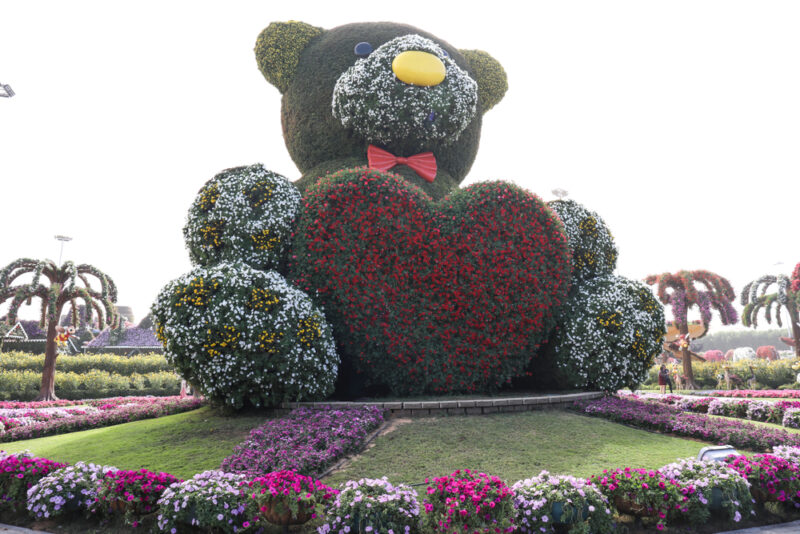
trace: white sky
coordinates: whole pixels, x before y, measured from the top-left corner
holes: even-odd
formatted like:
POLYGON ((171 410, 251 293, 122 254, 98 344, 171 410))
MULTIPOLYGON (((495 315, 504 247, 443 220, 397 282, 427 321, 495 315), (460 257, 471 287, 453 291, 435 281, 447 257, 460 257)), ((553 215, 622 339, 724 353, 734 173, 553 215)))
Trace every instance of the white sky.
POLYGON ((800 9, 799 2, 673 1, 434 2, 429 0, 397 2, 209 2, 141 1, 131 2, 3 2, 0 6, 0 82, 10 84, 18 95, 0 102, 0 267, 19 257, 59 259, 55 233, 74 237, 65 247, 64 259, 90 263, 111 275, 120 288, 119 304, 132 306, 138 319, 142 317, 162 285, 191 268, 181 235, 186 212, 200 186, 223 168, 260 162, 291 179, 300 177, 285 148, 280 127, 280 94, 259 74, 252 51, 256 36, 271 21, 300 20, 328 28, 351 22, 389 20, 408 23, 428 31, 458 47, 487 50, 506 67, 510 87, 505 99, 485 116, 480 153, 465 183, 488 179, 508 179, 550 200, 557 186, 606 219, 621 250, 617 274, 639 279, 651 273, 704 268, 728 277, 737 289, 763 273, 789 272, 800 258, 797 234, 800 193, 800 9))

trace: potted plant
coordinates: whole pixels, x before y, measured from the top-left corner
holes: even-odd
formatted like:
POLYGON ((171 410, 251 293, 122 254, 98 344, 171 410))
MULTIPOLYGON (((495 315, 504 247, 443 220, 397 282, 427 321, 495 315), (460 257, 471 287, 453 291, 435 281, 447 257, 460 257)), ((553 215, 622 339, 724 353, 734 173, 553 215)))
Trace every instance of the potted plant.
POLYGON ((277 525, 287 525, 302 524, 315 517, 321 512, 325 504, 336 495, 336 491, 319 481, 292 471, 285 470, 273 472, 248 482, 246 491, 257 504, 263 518, 270 523, 277 525))

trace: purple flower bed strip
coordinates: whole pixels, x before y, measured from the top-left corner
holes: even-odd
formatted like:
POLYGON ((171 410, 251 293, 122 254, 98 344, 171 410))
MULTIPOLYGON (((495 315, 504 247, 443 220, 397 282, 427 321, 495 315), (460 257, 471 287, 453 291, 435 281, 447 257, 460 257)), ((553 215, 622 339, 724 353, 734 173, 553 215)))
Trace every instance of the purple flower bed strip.
MULTIPOLYGON (((53 419, 11 428, 6 433, 0 433, 0 442, 6 442, 15 441, 108 426, 179 413, 195 409, 204 404, 204 399, 196 397, 176 397, 145 397, 124 399, 129 403, 121 404, 122 399, 101 399, 106 402, 97 406, 101 411, 82 415, 76 415, 67 418, 53 419)), ((92 404, 98 404, 96 399, 92 404)))
POLYGON ((245 474, 249 477, 262 476, 270 472, 288 470, 318 478, 326 468, 345 455, 358 451, 363 445, 370 432, 377 428, 384 420, 383 409, 373 406, 338 409, 325 408, 321 409, 299 408, 292 411, 287 416, 267 421, 264 425, 252 430, 247 440, 236 447, 232 455, 223 460, 221 467, 222 471, 245 474))
POLYGON ((643 428, 690 437, 713 443, 731 445, 735 447, 758 452, 766 452, 775 446, 800 446, 800 434, 727 419, 716 418, 701 414, 687 413, 674 406, 643 401, 634 399, 609 396, 602 399, 575 403, 575 408, 584 413, 643 428))

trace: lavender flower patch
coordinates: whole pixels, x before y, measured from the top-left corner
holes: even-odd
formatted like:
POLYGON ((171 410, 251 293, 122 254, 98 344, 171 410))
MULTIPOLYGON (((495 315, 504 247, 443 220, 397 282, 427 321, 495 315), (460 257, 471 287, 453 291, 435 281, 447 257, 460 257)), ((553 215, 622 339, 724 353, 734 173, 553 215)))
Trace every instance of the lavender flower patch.
MULTIPOLYGON (((691 437, 716 444, 727 444, 740 448, 761 452, 765 452, 776 446, 800 446, 800 434, 790 433, 783 430, 773 429, 744 422, 715 418, 700 414, 684 413, 677 407, 628 398, 606 397, 595 401, 576 403, 576 408, 584 413, 598 416, 614 421, 668 433, 691 437)), ((709 406, 710 414, 713 403, 709 406)))
POLYGON ((372 405, 358 408, 338 409, 317 409, 299 408, 284 417, 269 420, 263 425, 251 431, 249 438, 236 447, 232 455, 223 460, 221 467, 223 471, 244 474, 251 478, 275 471, 290 470, 316 478, 338 459, 360 449, 369 433, 384 421, 383 410, 372 405))

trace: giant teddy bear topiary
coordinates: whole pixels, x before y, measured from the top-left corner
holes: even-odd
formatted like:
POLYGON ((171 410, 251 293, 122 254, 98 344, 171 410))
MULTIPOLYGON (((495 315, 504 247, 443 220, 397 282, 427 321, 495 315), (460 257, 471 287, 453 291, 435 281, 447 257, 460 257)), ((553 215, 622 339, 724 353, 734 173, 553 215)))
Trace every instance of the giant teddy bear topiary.
MULTIPOLYGON (((324 396, 331 389, 331 373, 338 373, 337 391, 344 396, 363 393, 365 385, 396 394, 486 392, 508 386, 515 378, 538 373, 536 353, 560 321, 560 332, 573 326, 574 314, 559 313, 568 296, 571 277, 580 282, 586 299, 609 288, 592 280, 610 276, 616 263, 616 247, 601 218, 571 200, 549 206, 529 192, 506 182, 486 182, 459 189, 477 153, 483 115, 503 98, 508 85, 502 66, 485 51, 460 50, 421 29, 394 23, 357 23, 326 30, 300 22, 275 22, 260 32, 254 52, 261 72, 282 94, 281 119, 286 146, 303 176, 293 185, 258 165, 227 170, 205 184, 190 212, 185 235, 196 270, 166 287, 154 309, 162 338, 181 372, 230 405, 324 396), (297 302, 303 314, 289 317, 270 303, 269 313, 251 310, 254 296, 241 288, 256 280, 267 301, 297 302), (234 384, 220 388, 220 358, 249 370, 234 384), (236 324, 238 338, 218 336, 212 324, 217 316, 236 324), (187 297, 195 280, 212 277, 215 284, 204 284, 199 302, 187 297), (299 365, 306 365, 301 348, 309 353, 308 377, 299 365), (272 384, 270 395, 258 395, 263 384, 272 384), (285 384, 285 375, 310 382, 285 384), (341 366, 328 338, 333 333, 341 366), (313 329, 307 329, 308 316, 316 321, 313 329), (295 285, 290 292, 283 280, 295 285)), ((624 379, 635 383, 653 342, 635 346, 636 367, 624 379)), ((633 313, 641 303, 623 294, 608 306, 628 306, 619 313, 633 313)), ((554 374, 573 361, 567 353, 550 362, 554 374)), ((596 382, 571 380, 571 386, 599 386, 596 382)))
POLYGON ((385 151, 397 157, 410 158, 430 151, 436 168, 434 173, 419 172, 405 164, 397 164, 390 171, 419 186, 434 199, 440 199, 457 187, 467 174, 477 153, 483 114, 501 100, 507 88, 506 75, 501 65, 487 53, 475 50, 460 50, 433 35, 408 25, 393 23, 357 23, 326 30, 301 22, 273 22, 260 33, 255 48, 258 65, 265 78, 282 93, 281 121, 286 145, 292 158, 304 176, 297 184, 301 191, 329 172, 370 164, 368 153, 372 149, 373 161, 385 151), (419 75, 431 71, 435 73, 430 79, 419 75))

